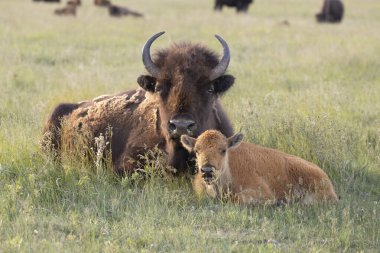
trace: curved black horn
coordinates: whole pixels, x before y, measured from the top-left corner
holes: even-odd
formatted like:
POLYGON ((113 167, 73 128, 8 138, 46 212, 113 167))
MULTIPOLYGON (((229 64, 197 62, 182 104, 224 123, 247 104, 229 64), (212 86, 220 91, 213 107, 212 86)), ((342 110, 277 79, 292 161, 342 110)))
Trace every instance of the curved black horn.
POLYGON ((211 81, 214 80, 224 74, 229 64, 230 58, 230 51, 228 45, 225 40, 218 35, 215 35, 215 36, 223 46, 224 52, 223 56, 221 60, 215 68, 211 70, 211 72, 209 78, 211 81))
POLYGON ((160 70, 153 62, 150 55, 150 48, 153 42, 160 36, 166 32, 160 32, 154 35, 150 38, 148 40, 145 44, 142 50, 142 60, 145 67, 148 72, 154 77, 158 77, 160 73, 160 70))

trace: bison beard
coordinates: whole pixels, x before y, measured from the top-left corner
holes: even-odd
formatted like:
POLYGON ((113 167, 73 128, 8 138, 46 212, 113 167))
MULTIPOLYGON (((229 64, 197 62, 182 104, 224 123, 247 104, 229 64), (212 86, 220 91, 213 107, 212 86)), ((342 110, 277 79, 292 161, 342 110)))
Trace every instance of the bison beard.
POLYGON ((319 22, 325 22, 336 23, 341 22, 342 19, 344 14, 344 6, 341 0, 325 0, 322 9, 320 13, 316 14, 316 20, 319 22))
POLYGON ((184 134, 196 137, 207 129, 217 129, 227 136, 231 136, 233 132, 232 127, 223 109, 218 98, 234 84, 234 76, 224 74, 228 66, 230 55, 227 43, 221 38, 217 36, 224 49, 224 54, 220 62, 214 53, 202 45, 189 43, 174 44, 168 48, 157 51, 152 60, 150 54, 150 45, 163 33, 159 33, 149 39, 143 49, 143 62, 149 74, 140 76, 137 81, 141 88, 112 96, 102 96, 87 102, 68 104, 61 104, 56 107, 45 125, 43 143, 43 148, 54 152, 58 157, 69 155, 86 146, 96 148, 95 138, 105 134, 111 130, 110 141, 104 153, 111 151, 113 166, 115 172, 120 174, 133 172, 137 169, 142 157, 146 151, 157 147, 166 152, 168 165, 173 166, 179 173, 192 171, 192 156, 182 146, 178 137, 184 134))

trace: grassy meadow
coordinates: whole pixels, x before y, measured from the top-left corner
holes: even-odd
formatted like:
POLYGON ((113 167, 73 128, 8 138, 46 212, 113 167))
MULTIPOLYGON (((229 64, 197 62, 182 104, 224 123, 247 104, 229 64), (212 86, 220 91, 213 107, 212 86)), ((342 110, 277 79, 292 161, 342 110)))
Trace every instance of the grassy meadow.
MULTIPOLYGON (((94 7, 91 0, 84 0, 75 17, 57 17, 52 14, 58 4, 34 3, 30 0, 0 0, 0 252, 369 252, 379 252, 380 242, 380 2, 376 0, 344 0, 346 11, 343 23, 337 25, 317 24, 313 16, 321 8, 322 0, 256 0, 246 15, 237 15, 231 8, 219 13, 213 12, 213 0, 112 0, 146 14, 144 19, 110 18, 105 9, 94 7), (136 78, 145 72, 141 59, 141 49, 147 38, 159 31, 167 32, 154 43, 153 48, 164 47, 181 40, 200 42, 222 54, 222 48, 213 35, 218 33, 228 42, 231 50, 231 62, 228 72, 236 77, 235 86, 221 99, 237 131, 242 128, 246 141, 282 150, 318 164, 331 178, 341 200, 338 204, 306 206, 294 205, 281 207, 243 206, 198 198, 192 193, 190 178, 165 178, 153 173, 151 178, 143 181, 136 177, 114 178, 107 168, 93 168, 85 164, 55 164, 40 150, 39 143, 44 122, 55 105, 61 102, 74 102, 93 98, 102 94, 111 94, 137 87, 136 78)), ((162 167, 159 161, 153 161, 150 169, 162 167)))

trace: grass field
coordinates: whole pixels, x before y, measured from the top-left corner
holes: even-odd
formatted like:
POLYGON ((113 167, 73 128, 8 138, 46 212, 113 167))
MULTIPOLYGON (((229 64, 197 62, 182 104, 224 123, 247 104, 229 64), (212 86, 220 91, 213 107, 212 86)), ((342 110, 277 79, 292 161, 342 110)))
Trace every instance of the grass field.
POLYGON ((380 0, 345 0, 346 12, 344 22, 338 25, 320 25, 315 23, 313 16, 321 6, 321 0, 256 0, 246 15, 236 15, 234 10, 226 9, 221 13, 212 12, 213 0, 113 0, 121 5, 126 5, 145 14, 145 19, 111 19, 105 9, 93 7, 91 0, 84 0, 75 18, 54 16, 52 11, 60 5, 35 3, 30 0, 0 0, 0 252, 379 252, 380 242, 380 0), (337 205, 266 207, 239 206, 206 199, 198 200, 192 191, 189 178, 163 178, 156 176, 140 182, 138 178, 115 178, 104 170, 93 170, 84 165, 58 165, 51 162, 39 148, 43 123, 56 103, 89 99, 102 94, 111 94, 137 87, 136 78, 145 71, 141 61, 141 47, 152 34, 163 30, 167 32, 153 47, 164 47, 181 40, 200 42, 221 53, 221 47, 213 35, 218 33, 229 43, 232 56, 229 72, 236 77, 236 84, 223 98, 223 103, 236 129, 242 129, 247 141, 282 150, 316 163, 328 173, 341 199, 337 205), (283 25, 285 19, 291 26, 283 25))

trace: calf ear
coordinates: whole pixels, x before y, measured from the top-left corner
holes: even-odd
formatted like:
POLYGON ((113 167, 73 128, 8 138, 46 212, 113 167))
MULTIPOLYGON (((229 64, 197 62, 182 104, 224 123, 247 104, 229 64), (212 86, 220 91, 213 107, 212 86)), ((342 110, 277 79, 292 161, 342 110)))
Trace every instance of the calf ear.
POLYGON ((181 138, 181 142, 184 148, 190 152, 192 152, 195 145, 196 139, 191 137, 187 135, 182 135, 181 138))
POLYGON ((238 147, 241 143, 243 139, 243 135, 244 134, 238 133, 234 135, 233 136, 228 138, 228 148, 234 148, 238 147))
POLYGON ((221 95, 229 89, 233 84, 235 79, 234 76, 230 75, 224 75, 212 81, 213 84, 215 93, 221 95))
POLYGON ((155 90, 156 82, 156 78, 155 78, 151 76, 146 75, 142 75, 138 77, 137 81, 140 86, 141 87, 145 90, 153 93, 155 90))

